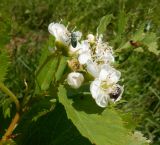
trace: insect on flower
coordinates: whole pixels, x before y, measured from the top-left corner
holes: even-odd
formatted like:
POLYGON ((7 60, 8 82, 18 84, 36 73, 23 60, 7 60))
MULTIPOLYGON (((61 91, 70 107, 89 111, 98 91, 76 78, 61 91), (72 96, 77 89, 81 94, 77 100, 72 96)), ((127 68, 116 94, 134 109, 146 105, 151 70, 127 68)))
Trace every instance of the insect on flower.
POLYGON ((115 102, 120 95, 121 93, 122 92, 120 87, 116 87, 115 91, 109 94, 110 98, 114 100, 115 102))
POLYGON ((116 102, 120 100, 122 96, 122 94, 124 90, 125 89, 121 86, 116 84, 117 85, 113 86, 113 90, 109 93, 110 99, 114 102, 116 102))
POLYGON ((77 45, 77 33, 75 32, 71 32, 71 44, 73 48, 74 46, 74 49, 77 45))

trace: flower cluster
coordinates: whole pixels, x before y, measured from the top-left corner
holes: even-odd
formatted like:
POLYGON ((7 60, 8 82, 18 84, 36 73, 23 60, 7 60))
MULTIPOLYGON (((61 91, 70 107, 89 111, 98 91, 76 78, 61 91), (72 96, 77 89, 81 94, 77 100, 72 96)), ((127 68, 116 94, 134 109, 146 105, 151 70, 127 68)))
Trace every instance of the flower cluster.
POLYGON ((115 60, 113 54, 112 48, 107 42, 103 42, 102 39, 102 35, 98 36, 95 36, 91 34, 88 35, 86 40, 78 41, 81 39, 82 33, 78 31, 76 32, 69 32, 65 26, 61 24, 57 23, 51 23, 48 28, 50 33, 55 36, 56 42, 66 46, 68 49, 68 53, 70 56, 71 60, 67 61, 69 66, 73 72, 69 73, 67 78, 67 82, 71 87, 76 89, 80 87, 83 83, 85 79, 84 78, 83 74, 85 73, 91 76, 90 92, 96 103, 101 107, 105 107, 107 106, 109 102, 115 102, 121 99, 121 98, 123 91, 123 87, 118 84, 118 82, 121 76, 121 73, 113 67, 112 63, 113 64, 115 60))

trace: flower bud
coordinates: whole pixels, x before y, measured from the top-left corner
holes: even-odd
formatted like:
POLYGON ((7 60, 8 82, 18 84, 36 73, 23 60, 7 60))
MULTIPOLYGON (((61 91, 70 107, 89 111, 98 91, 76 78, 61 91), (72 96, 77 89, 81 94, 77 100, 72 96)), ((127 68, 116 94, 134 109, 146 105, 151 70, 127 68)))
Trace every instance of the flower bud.
POLYGON ((95 38, 93 34, 88 34, 87 37, 88 41, 91 43, 95 41, 95 38))
POLYGON ((72 59, 67 61, 68 63, 69 68, 73 71, 82 71, 83 69, 83 67, 82 66, 76 58, 74 58, 72 59))
POLYGON ((68 74, 67 80, 68 86, 69 84, 72 88, 76 89, 79 88, 82 84, 84 80, 84 78, 82 74, 77 72, 72 72, 68 74))

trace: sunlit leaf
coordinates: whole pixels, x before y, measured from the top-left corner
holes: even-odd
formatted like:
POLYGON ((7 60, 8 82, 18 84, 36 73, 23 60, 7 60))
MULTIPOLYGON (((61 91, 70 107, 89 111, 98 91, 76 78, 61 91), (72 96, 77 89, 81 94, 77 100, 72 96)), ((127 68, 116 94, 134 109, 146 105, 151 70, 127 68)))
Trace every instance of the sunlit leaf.
MULTIPOLYGON (((113 109, 107 108, 104 110, 96 106, 94 102, 91 98, 91 96, 84 96, 83 99, 78 99, 78 95, 73 102, 73 100, 72 99, 68 99, 67 96, 67 92, 63 86, 60 86, 58 96, 59 96, 59 100, 64 106, 66 110, 68 118, 71 119, 74 124, 83 136, 87 137, 93 144, 100 145, 129 145, 132 141, 132 138, 128 136, 130 133, 124 128, 122 119, 120 117, 113 109)), ((133 141, 136 145, 136 140, 133 140, 133 141)))
POLYGON ((112 14, 104 16, 103 16, 100 21, 100 23, 98 27, 97 28, 97 34, 100 34, 98 35, 103 34, 104 34, 104 33, 106 30, 106 28, 109 24, 110 23, 113 16, 112 14))
POLYGON ((41 90, 47 90, 49 88, 51 81, 55 80, 54 79, 54 76, 57 69, 58 61, 58 57, 53 55, 50 59, 49 57, 48 59, 43 67, 39 72, 37 75, 37 80, 39 87, 40 85, 41 90))
POLYGON ((145 39, 144 37, 143 42, 146 46, 147 45, 149 51, 157 55, 160 53, 160 50, 158 50, 157 38, 155 33, 147 33, 145 39))
POLYGON ((67 63, 67 57, 63 56, 61 56, 60 62, 59 62, 57 70, 55 76, 56 81, 59 81, 61 78, 66 67, 67 63))

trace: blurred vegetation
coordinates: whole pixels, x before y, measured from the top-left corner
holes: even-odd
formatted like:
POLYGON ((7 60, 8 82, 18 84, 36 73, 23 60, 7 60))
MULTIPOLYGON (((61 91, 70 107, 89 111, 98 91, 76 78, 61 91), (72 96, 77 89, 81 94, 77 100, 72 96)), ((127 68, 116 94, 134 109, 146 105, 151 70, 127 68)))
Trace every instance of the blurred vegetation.
MULTIPOLYGON (((117 62, 117 67, 122 71, 122 83, 125 87, 125 91, 123 97, 127 102, 119 105, 126 112, 132 113, 137 122, 137 129, 141 131, 152 141, 153 145, 160 145, 160 64, 159 49, 160 43, 159 39, 160 35, 160 5, 159 0, 153 0, 149 1, 143 0, 32 0, 28 1, 22 0, 1 0, 0 5, 0 47, 8 51, 10 62, 7 75, 5 82, 10 89, 14 92, 22 103, 24 112, 22 117, 21 122, 15 132, 20 134, 15 139, 17 143, 25 145, 30 144, 62 145, 63 144, 67 145, 72 144, 86 145, 91 144, 87 139, 82 137, 77 130, 69 120, 67 120, 65 112, 61 104, 55 107, 53 102, 52 104, 47 103, 45 102, 53 97, 42 94, 37 97, 34 91, 35 89, 35 84, 34 80, 35 76, 35 71, 38 65, 40 56, 42 55, 46 45, 49 34, 48 31, 48 24, 52 22, 61 22, 67 25, 69 21, 69 29, 72 30, 75 26, 85 34, 92 32, 96 33, 96 29, 101 18, 105 15, 112 14, 112 18, 105 32, 105 38, 112 45, 116 52, 122 49, 116 56, 117 62), (143 45, 138 48, 129 44, 129 41, 132 40, 133 36, 140 28, 148 35, 152 38, 147 37, 147 41, 136 38, 134 41, 140 41, 141 44, 146 43, 147 46, 155 47, 158 50, 149 51, 143 45), (28 107, 24 101, 23 97, 32 98, 26 103, 33 104, 33 107, 28 107), (60 108, 62 111, 61 118, 54 118, 60 108), (126 43, 131 49, 123 49, 126 43), (151 46, 150 40, 158 43, 151 46), (59 122, 61 128, 57 129, 56 127, 59 122), (33 118, 33 114, 38 114, 37 118, 33 118), (61 140, 60 136, 64 136, 64 140, 61 140), (59 131, 55 135, 55 131, 59 131), (26 109, 28 112, 24 113, 26 109), (39 100, 43 97, 42 101, 39 100), (35 107, 36 105, 40 107, 35 107)), ((4 94, 0 92, 0 104, 1 108, 0 119, 0 137, 8 125, 12 115, 11 110, 14 112, 15 108, 11 103, 4 94)))

